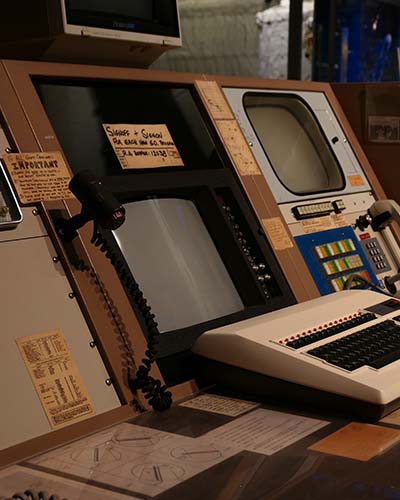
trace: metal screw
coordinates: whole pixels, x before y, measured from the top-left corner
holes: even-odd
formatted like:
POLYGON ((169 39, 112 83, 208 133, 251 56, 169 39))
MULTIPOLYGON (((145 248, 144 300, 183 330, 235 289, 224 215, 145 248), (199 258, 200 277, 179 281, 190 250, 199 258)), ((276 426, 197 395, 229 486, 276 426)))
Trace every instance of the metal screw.
POLYGON ((74 299, 75 297, 75 296, 74 292, 70 292, 68 295, 68 296, 70 299, 74 299))
POLYGON ((253 147, 253 143, 254 142, 250 141, 248 143, 250 147, 253 147))
POLYGON ((54 256, 53 255, 52 260, 54 263, 58 263, 59 262, 59 258, 58 256, 54 256))
POLYGON ((96 342, 93 340, 89 342, 89 345, 91 348, 95 348, 96 346, 96 342))
POLYGON ((110 380, 109 378, 105 380, 105 382, 107 386, 111 386, 112 384, 111 378, 110 380))
POLYGON ((39 215, 38 214, 38 210, 36 208, 32 210, 32 214, 35 216, 39 215))
POLYGON ((12 153, 12 149, 10 147, 6 147, 5 150, 5 152, 9 154, 12 153))

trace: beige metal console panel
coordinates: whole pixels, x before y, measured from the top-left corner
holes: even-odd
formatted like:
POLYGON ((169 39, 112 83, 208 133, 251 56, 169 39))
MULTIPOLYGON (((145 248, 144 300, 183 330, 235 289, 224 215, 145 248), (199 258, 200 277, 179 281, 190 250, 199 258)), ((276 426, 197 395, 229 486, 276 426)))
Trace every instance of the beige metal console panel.
POLYGON ((24 221, 17 230, 0 232, 1 292, 0 312, 2 320, 0 343, 1 347, 0 384, 1 418, 0 451, 23 442, 49 433, 52 429, 47 419, 16 343, 16 339, 57 329, 62 331, 94 406, 96 415, 107 412, 120 406, 120 402, 113 387, 105 383, 109 377, 97 349, 90 347, 91 335, 75 298, 70 295, 71 289, 60 263, 52 261, 56 252, 38 217, 33 214, 31 208, 24 208, 24 221))

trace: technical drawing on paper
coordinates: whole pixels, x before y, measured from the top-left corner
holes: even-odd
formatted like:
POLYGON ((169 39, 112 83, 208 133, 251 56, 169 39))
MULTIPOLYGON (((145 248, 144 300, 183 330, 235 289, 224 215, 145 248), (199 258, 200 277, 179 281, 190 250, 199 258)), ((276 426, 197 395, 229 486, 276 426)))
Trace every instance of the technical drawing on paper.
POLYGON ((136 425, 124 423, 90 437, 81 440, 62 448, 45 454, 30 461, 32 465, 38 467, 42 470, 65 474, 75 479, 85 479, 92 482, 98 486, 102 484, 109 489, 113 487, 131 493, 140 493, 151 496, 156 495, 235 455, 240 449, 233 445, 225 443, 216 444, 205 438, 190 438, 136 425))
POLYGON ((173 480, 178 480, 186 474, 184 469, 173 464, 169 464, 163 463, 159 464, 153 463, 145 463, 136 466, 132 469, 132 473, 137 479, 153 484, 157 484, 173 480))
POLYGON ((208 445, 200 446, 197 442, 196 445, 191 445, 183 447, 175 448, 171 450, 171 456, 186 462, 207 462, 220 459, 222 458, 223 454, 221 450, 216 448, 214 445, 208 445))

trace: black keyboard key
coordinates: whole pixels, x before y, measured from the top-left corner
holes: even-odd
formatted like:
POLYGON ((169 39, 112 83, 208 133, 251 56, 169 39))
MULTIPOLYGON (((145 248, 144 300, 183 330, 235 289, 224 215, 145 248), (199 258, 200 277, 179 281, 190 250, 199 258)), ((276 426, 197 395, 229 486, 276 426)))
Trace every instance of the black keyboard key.
POLYGON ((318 347, 307 351, 310 354, 336 366, 352 371, 362 366, 367 365, 376 368, 381 368, 395 361, 400 358, 400 327, 390 319, 377 324, 318 347))
POLYGON ((400 349, 396 350, 386 354, 374 361, 367 364, 370 366, 377 369, 381 368, 400 359, 400 349))

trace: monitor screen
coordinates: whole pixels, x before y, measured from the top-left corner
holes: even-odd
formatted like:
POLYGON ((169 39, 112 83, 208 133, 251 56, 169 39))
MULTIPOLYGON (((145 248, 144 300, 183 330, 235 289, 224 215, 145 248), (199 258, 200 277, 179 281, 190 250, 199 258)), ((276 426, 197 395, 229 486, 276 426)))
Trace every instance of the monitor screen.
POLYGON ((222 168, 222 163, 204 121, 189 89, 184 87, 169 86, 161 83, 157 84, 124 83, 111 81, 65 82, 43 80, 35 81, 36 88, 65 155, 74 173, 88 168, 100 175, 124 174, 101 124, 121 123, 126 124, 165 124, 167 127, 187 169, 222 168))
POLYGON ((249 120, 277 177, 287 190, 297 195, 302 195, 334 191, 344 189, 345 182, 342 170, 319 125, 308 105, 298 96, 287 94, 246 93, 244 97, 244 107, 249 120))
MULTIPOLYGON (((101 180, 126 208, 126 222, 114 232, 101 231, 121 275, 121 279, 133 308, 138 314, 139 322, 141 314, 136 295, 130 292, 138 286, 158 324, 161 335, 158 351, 159 359, 189 349, 197 337, 208 329, 283 307, 294 302, 294 298, 271 249, 259 229, 259 224, 255 221, 233 173, 226 170, 199 171, 132 174, 128 176, 108 176, 101 180)), ((141 323, 145 333, 147 324, 141 323)))
POLYGON ((144 200, 125 204, 127 222, 114 232, 116 240, 134 276, 156 316, 160 333, 183 328, 237 312, 244 309, 244 305, 195 205, 191 200, 167 198, 144 200))
POLYGON ((114 0, 111 2, 108 0, 65 0, 66 18, 68 24, 90 27, 151 34, 156 35, 172 37, 179 37, 179 27, 177 5, 176 0, 114 0))

